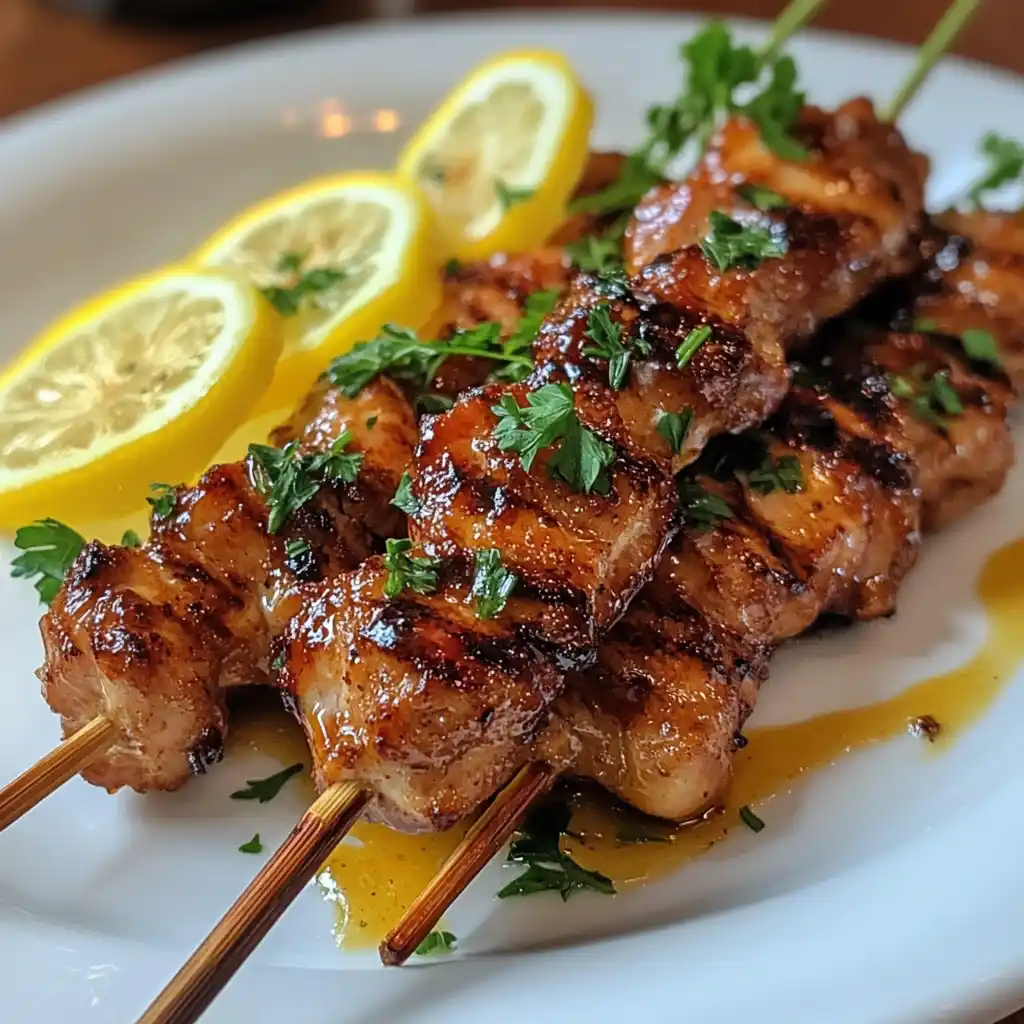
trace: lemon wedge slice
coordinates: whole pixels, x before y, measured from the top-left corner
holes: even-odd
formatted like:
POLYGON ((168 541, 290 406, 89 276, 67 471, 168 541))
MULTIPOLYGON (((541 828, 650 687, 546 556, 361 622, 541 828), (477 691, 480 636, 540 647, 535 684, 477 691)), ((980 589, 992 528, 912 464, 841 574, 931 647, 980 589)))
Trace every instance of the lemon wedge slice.
POLYGON ((269 383, 281 348, 280 329, 273 309, 240 273, 174 267, 130 281, 90 300, 50 325, 0 376, 0 526, 11 529, 41 516, 53 516, 76 523, 91 522, 142 507, 151 481, 177 482, 199 472, 269 383))
POLYGON ((565 217, 565 206, 585 166, 593 114, 591 102, 565 58, 553 52, 539 51, 508 52, 477 67, 455 88, 409 142, 399 161, 399 173, 423 190, 438 217, 447 256, 468 259, 485 257, 499 251, 525 251, 541 244, 565 217))
POLYGON ((360 340, 377 335, 381 324, 394 320, 417 330, 440 304, 439 258, 431 214, 420 192, 389 173, 355 173, 318 178, 273 196, 248 209, 217 231, 193 257, 201 265, 233 267, 243 272, 275 304, 284 322, 284 352, 271 387, 258 407, 260 413, 290 408, 334 358, 360 340))

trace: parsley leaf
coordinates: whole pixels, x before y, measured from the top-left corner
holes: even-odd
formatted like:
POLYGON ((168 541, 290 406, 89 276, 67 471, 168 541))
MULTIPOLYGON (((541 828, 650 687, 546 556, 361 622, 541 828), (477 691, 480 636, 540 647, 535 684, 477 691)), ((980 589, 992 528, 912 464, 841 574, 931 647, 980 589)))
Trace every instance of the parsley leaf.
POLYGON ((764 145, 776 155, 785 160, 798 161, 806 159, 808 151, 789 132, 804 105, 806 94, 796 89, 797 73, 795 62, 788 56, 782 56, 771 66, 771 77, 764 90, 747 103, 738 108, 739 112, 746 115, 758 128, 764 145))
POLYGON ((250 840, 239 846, 239 852, 250 854, 258 854, 264 851, 264 847, 261 841, 258 831, 250 840))
POLYGON ((141 547, 141 540, 139 536, 134 530, 129 529, 124 531, 120 542, 122 547, 137 548, 141 547))
POLYGON ((404 512, 409 516, 415 516, 419 512, 420 503, 413 493, 412 488, 412 479, 409 471, 404 471, 395 493, 390 503, 404 512))
POLYGON ((787 208, 792 205, 786 197, 766 187, 750 183, 746 183, 737 187, 736 191, 739 196, 751 205, 765 212, 787 208))
POLYGON ((629 349, 622 342, 622 325, 612 320, 610 308, 606 305, 602 304, 591 309, 584 335, 595 342, 594 346, 587 346, 582 349, 583 354, 608 361, 608 377, 610 387, 614 390, 619 390, 624 386, 627 379, 631 354, 629 349))
POLYGON ((414 951, 415 955, 424 956, 443 955, 451 952, 455 947, 457 940, 453 933, 446 931, 431 931, 414 951))
POLYGON ((86 544, 85 539, 74 530, 54 518, 44 518, 17 530, 14 544, 23 553, 11 561, 11 577, 35 579, 34 585, 42 603, 49 605, 60 590, 65 574, 86 544))
POLYGON ((278 273, 293 276, 289 285, 271 285, 260 288, 261 292, 282 316, 290 317, 298 314, 304 300, 308 299, 315 305, 323 308, 322 294, 334 287, 346 278, 345 272, 337 268, 319 267, 305 271, 301 270, 308 256, 295 252, 287 252, 282 254, 275 268, 278 273))
POLYGON ((688 364, 699 349, 712 336, 712 328, 707 325, 702 325, 689 331, 687 335, 677 348, 676 352, 677 368, 682 369, 688 364))
POLYGON ((245 800, 256 800, 263 804, 275 798, 286 783, 293 777, 302 772, 304 766, 300 763, 296 763, 269 777, 257 780, 246 780, 246 788, 234 792, 230 795, 232 799, 245 800))
POLYGON ((267 528, 269 533, 277 533, 292 514, 313 498, 324 484, 354 483, 363 462, 363 453, 349 453, 344 450, 352 438, 351 431, 345 430, 326 451, 315 453, 302 453, 294 440, 280 449, 265 445, 250 444, 248 451, 253 483, 267 505, 269 515, 267 528))
POLYGON ((788 248, 783 226, 774 224, 769 228, 752 225, 746 226, 719 211, 712 211, 709 220, 709 232, 699 243, 702 252, 709 263, 722 272, 737 268, 752 270, 759 266, 764 259, 784 256, 788 248))
POLYGON ((495 380, 508 381, 518 381, 527 376, 533 364, 531 347, 545 318, 553 312, 561 297, 561 293, 554 289, 536 291, 526 297, 522 315, 515 329, 508 337, 501 347, 502 357, 510 361, 492 372, 491 378, 495 380))
POLYGON ((989 166, 981 176, 968 190, 968 197, 978 206, 982 206, 985 194, 1017 180, 1024 176, 1024 146, 1008 137, 990 131, 982 139, 980 146, 982 154, 987 158, 989 166))
POLYGON ((995 338, 989 331, 982 329, 965 329, 960 336, 960 341, 966 355, 973 360, 986 363, 998 369, 1003 368, 998 344, 995 338))
POLYGON ((565 249, 573 265, 585 272, 601 275, 612 273, 624 273, 623 263, 620 243, 616 240, 603 236, 587 235, 577 241, 566 245, 565 249))
POLYGON ((615 894, 615 889, 610 879, 599 872, 584 869, 559 847, 561 835, 567 831, 571 818, 571 809, 562 801, 548 801, 530 813, 518 829, 507 858, 510 863, 528 864, 527 870, 502 888, 496 895, 501 899, 547 891, 558 891, 565 902, 576 891, 588 889, 606 894, 615 894))
POLYGON ((177 498, 174 486, 164 483, 150 483, 151 495, 146 498, 147 503, 152 507, 154 516, 159 519, 166 519, 172 515, 176 505, 177 498))
POLYGON ((550 476, 565 481, 576 492, 607 494, 610 489, 609 467, 614 460, 615 451, 581 423, 576 412, 573 394, 569 386, 563 383, 544 384, 527 395, 527 407, 519 407, 513 394, 505 394, 492 410, 499 420, 492 433, 502 450, 516 452, 524 469, 529 472, 538 452, 561 443, 548 462, 550 476))
POLYGON ((660 173, 648 163, 648 155, 642 151, 629 155, 624 162, 617 178, 606 187, 594 193, 574 199, 569 205, 569 212, 603 216, 632 209, 660 179, 660 173))
POLYGON ((765 825, 764 821, 757 816, 748 805, 744 805, 739 810, 739 817, 748 828, 753 832, 758 833, 764 829, 765 825))
POLYGON ((318 565, 316 556, 308 542, 301 538, 291 538, 285 542, 285 567, 301 580, 308 581, 316 579, 318 575, 318 565))
POLYGON ((428 556, 415 556, 408 554, 413 546, 411 540, 390 538, 386 542, 386 552, 383 561, 388 573, 384 588, 384 595, 390 599, 395 597, 406 587, 420 594, 426 595, 433 594, 437 588, 440 559, 428 556))
POLYGON ((779 488, 789 494, 794 494, 804 489, 804 480, 800 463, 797 457, 792 455, 785 455, 776 459, 768 451, 760 465, 748 473, 748 484, 760 494, 766 495, 779 488))
POLYGON ((507 212, 514 206, 530 199, 536 193, 534 189, 510 186, 499 178, 495 178, 494 183, 495 189, 502 212, 507 212))
POLYGON ((666 441, 673 452, 677 454, 681 452, 693 419, 693 412, 692 408, 685 408, 681 414, 670 412, 663 412, 657 423, 657 429, 659 433, 666 441))
POLYGON ((732 517, 731 508, 722 497, 708 490, 697 481, 680 478, 677 485, 685 526, 703 532, 714 527, 720 522, 732 517))
POLYGON ((502 565, 500 551, 496 549, 483 549, 477 551, 475 557, 475 573, 471 592, 477 617, 483 619, 491 619, 502 611, 518 582, 518 577, 502 565))
POLYGON ((922 366, 915 366, 908 376, 889 373, 887 378, 891 392, 896 397, 908 401, 913 415, 921 421, 941 431, 947 429, 947 418, 962 415, 964 410, 960 396, 950 382, 948 370, 940 370, 929 377, 922 366))

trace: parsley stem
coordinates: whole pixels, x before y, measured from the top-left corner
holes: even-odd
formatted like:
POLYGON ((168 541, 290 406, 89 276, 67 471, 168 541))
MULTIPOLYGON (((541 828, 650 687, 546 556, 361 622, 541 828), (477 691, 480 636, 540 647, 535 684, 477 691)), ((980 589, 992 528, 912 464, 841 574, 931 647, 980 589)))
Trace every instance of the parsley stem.
POLYGON ((894 124, 914 96, 936 62, 953 43, 962 30, 981 5, 982 0, 954 0, 920 48, 914 65, 910 73, 900 86, 881 118, 894 124))
POLYGON ((534 364, 532 359, 527 355, 521 355, 505 353, 499 351, 487 352, 475 347, 453 345, 446 342, 435 343, 429 342, 419 342, 423 347, 430 351, 447 356, 458 355, 464 355, 477 358, 488 358, 512 364, 516 364, 532 368, 534 364))
POLYGON ((771 63, 788 40, 793 35, 812 19, 827 0, 792 0, 776 19, 768 39, 758 55, 762 65, 767 65, 771 63))

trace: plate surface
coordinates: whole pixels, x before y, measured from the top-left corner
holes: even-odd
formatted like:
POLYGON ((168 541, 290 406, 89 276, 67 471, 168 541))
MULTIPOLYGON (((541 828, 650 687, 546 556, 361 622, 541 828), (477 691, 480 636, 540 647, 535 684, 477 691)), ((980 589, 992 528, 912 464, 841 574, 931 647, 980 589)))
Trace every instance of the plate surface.
MULTIPOLYGON (((651 1019, 841 1022, 993 1019, 1024 1001, 1024 818, 1018 735, 1004 724, 1024 717, 1024 676, 1010 682, 986 716, 942 757, 922 756, 920 743, 897 741, 853 756, 773 802, 769 830, 736 838, 668 881, 609 900, 544 898, 501 907, 492 900, 502 868, 492 864, 450 916, 463 957, 429 969, 383 972, 370 956, 341 955, 331 939, 332 915, 314 888, 304 894, 210 1011, 210 1022, 327 1022, 577 1019, 620 1021, 638 1006, 651 1019)), ((0 358, 6 359, 48 319, 101 286, 184 254, 230 213, 271 191, 327 170, 389 166, 405 136, 464 71, 491 52, 531 44, 563 50, 596 97, 598 145, 625 147, 640 139, 645 104, 676 94, 681 76, 675 47, 698 22, 673 16, 539 18, 426 21, 307 36, 206 58, 99 90, 10 122, 0 132, 0 358)), ((298 790, 262 807, 226 799, 241 780, 276 769, 268 758, 237 757, 177 795, 110 798, 76 779, 0 839, 0 1014, 8 1021, 124 1022, 135 1017, 241 889, 260 863, 235 851, 258 828, 267 844, 280 842, 302 809, 298 790)), ((894 620, 790 645, 777 659, 754 724, 782 722, 877 699, 970 656, 985 631, 972 588, 985 557, 1020 533, 1024 471, 1016 471, 1001 496, 929 544, 894 620)), ((933 201, 953 196, 974 173, 976 137, 989 128, 1024 137, 1024 88, 1019 80, 975 65, 947 61, 904 118, 907 134, 934 156, 933 201)), ((31 678, 40 656, 32 589, 7 579, 8 552, 0 569, 0 613, 7 703, 0 729, 0 779, 8 779, 49 748, 57 732, 31 678)), ((792 47, 813 100, 826 105, 858 92, 885 99, 911 64, 910 51, 847 37, 808 34, 792 47)))

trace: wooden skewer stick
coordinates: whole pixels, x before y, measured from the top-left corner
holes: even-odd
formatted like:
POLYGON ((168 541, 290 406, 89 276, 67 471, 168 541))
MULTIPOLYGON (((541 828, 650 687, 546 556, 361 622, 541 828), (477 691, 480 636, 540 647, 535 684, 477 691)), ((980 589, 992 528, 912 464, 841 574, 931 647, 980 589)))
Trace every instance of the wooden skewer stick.
POLYGON ((0 831, 4 830, 84 768, 101 753, 108 748, 116 733, 116 728, 106 716, 97 716, 71 736, 66 739, 0 791, 0 831))
POLYGON ((274 854, 205 940, 140 1018, 138 1024, 190 1024, 197 1020, 320 867, 326 857, 362 814, 371 795, 355 783, 341 783, 328 788, 306 811, 287 840, 274 854))
POLYGON ((400 966, 409 958, 439 921, 444 912, 471 881, 507 842, 530 806, 552 788, 560 772, 544 762, 535 762, 525 766, 497 796, 469 830, 463 840, 408 910, 397 927, 391 931, 379 948, 380 959, 387 966, 400 966))
MULTIPOLYGON (((380 958, 385 965, 402 965, 448 908, 511 836, 535 799, 552 787, 558 775, 548 765, 536 763, 523 768, 518 777, 495 797, 489 808, 379 947, 380 958)), ((894 121, 919 88, 930 70, 980 6, 983 0, 953 0, 952 4, 920 49, 913 69, 897 92, 884 119, 894 121)), ((809 0, 794 0, 781 15, 763 53, 771 56, 780 49, 786 37, 804 24, 819 5, 809 0), (791 26, 783 34, 778 28, 785 21, 791 26)))

